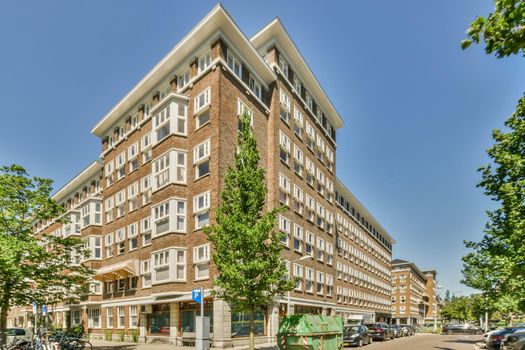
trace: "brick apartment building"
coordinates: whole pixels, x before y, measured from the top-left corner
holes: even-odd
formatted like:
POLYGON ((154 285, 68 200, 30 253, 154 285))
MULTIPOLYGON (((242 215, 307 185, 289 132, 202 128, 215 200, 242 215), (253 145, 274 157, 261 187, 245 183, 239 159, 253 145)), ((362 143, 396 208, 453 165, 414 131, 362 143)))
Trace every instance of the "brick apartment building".
MULTIPOLYGON (((222 348, 246 343, 247 315, 232 311, 231 305, 211 295, 216 268, 210 261, 211 248, 202 229, 212 220, 228 166, 233 161, 239 115, 247 110, 252 116, 252 127, 257 139, 262 165, 267 169, 268 205, 285 204, 290 209, 278 217, 277 227, 287 234, 282 255, 289 267, 290 275, 302 278, 295 289, 256 312, 257 343, 274 342, 280 318, 288 313, 313 313, 334 314, 371 321, 391 319, 391 263, 393 239, 336 176, 336 129, 343 127, 343 121, 279 20, 274 20, 249 40, 222 6, 218 5, 106 115, 93 128, 92 133, 101 139, 100 161, 94 162, 56 193, 54 198, 65 205, 71 223, 63 225, 51 221, 37 224, 35 230, 82 237, 91 252, 90 259, 83 261, 97 271, 88 295, 82 296, 80 302, 49 307, 53 321, 63 327, 81 323, 93 337, 137 335, 141 343, 156 340, 179 344, 194 334, 194 320, 200 306, 191 301, 191 289, 205 288, 205 314, 211 317, 214 346, 222 348)), ((32 312, 28 309, 13 311, 10 325, 28 323, 32 312)))
POLYGON ((432 323, 435 319, 439 318, 439 297, 437 293, 437 285, 436 278, 438 273, 434 270, 422 271, 412 262, 399 259, 392 260, 392 314, 393 322, 400 324, 417 324, 432 323))

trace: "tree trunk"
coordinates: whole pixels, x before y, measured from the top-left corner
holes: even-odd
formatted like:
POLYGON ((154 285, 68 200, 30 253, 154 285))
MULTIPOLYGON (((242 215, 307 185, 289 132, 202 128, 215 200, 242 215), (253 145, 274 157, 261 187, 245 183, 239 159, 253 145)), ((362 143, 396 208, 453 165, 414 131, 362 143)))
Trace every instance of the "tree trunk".
POLYGON ((4 294, 0 304, 0 347, 5 346, 7 346, 7 319, 9 307, 9 296, 6 294, 4 294))
POLYGON ((249 348, 250 350, 254 350, 255 349, 254 338, 254 306, 255 305, 251 304, 249 310, 249 326, 250 330, 249 337, 249 348))

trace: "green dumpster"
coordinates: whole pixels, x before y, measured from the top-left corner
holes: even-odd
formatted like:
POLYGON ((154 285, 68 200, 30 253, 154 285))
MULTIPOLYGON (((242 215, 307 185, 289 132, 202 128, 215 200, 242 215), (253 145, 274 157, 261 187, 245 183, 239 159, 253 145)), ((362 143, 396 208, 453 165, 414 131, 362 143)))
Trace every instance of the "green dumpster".
POLYGON ((286 316, 282 321, 277 336, 278 347, 282 350, 339 350, 343 348, 343 323, 341 317, 335 316, 330 316, 301 314, 286 316))

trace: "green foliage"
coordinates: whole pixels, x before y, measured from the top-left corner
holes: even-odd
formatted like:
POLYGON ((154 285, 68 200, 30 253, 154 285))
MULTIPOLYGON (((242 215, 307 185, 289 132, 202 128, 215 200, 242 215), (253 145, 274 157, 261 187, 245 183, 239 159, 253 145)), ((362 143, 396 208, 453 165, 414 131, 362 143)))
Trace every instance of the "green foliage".
POLYGON ((473 43, 479 44, 482 40, 485 44, 485 50, 488 54, 493 53, 500 58, 519 53, 524 54, 525 38, 525 4, 523 0, 495 0, 495 11, 487 17, 477 17, 470 25, 467 31, 468 38, 461 42, 461 46, 464 50, 473 43))
POLYGON ((108 341, 112 341, 113 337, 112 330, 106 330, 105 333, 105 340, 108 341))
POLYGON ((216 293, 240 310, 250 311, 250 316, 253 320, 253 310, 271 301, 276 295, 280 295, 294 288, 295 281, 287 280, 287 268, 281 256, 283 233, 275 230, 276 214, 284 209, 280 208, 265 210, 265 199, 267 191, 263 169, 259 167, 260 158, 255 137, 250 127, 250 115, 242 115, 241 120, 242 129, 238 133, 237 141, 238 145, 234 165, 228 167, 224 187, 220 194, 220 201, 216 213, 216 223, 206 228, 205 232, 213 246, 213 261, 217 266, 219 273, 214 283, 220 288, 216 293))
POLYGON ((126 341, 125 340, 126 332, 123 330, 119 331, 117 333, 119 337, 119 340, 122 342, 126 341))
MULTIPOLYGON (((493 131, 494 144, 487 152, 493 163, 479 169, 482 175, 482 180, 478 186, 484 188, 484 192, 497 204, 497 208, 486 212, 489 220, 484 231, 484 235, 480 242, 466 241, 466 246, 474 251, 463 257, 464 266, 463 271, 464 278, 462 282, 467 285, 483 291, 491 308, 508 316, 525 307, 525 283, 523 278, 525 271, 525 247, 523 243, 525 238, 525 98, 521 98, 514 113, 505 123, 507 130, 503 131, 497 129, 493 131)), ((487 18, 479 17, 472 22, 467 32, 470 38, 462 41, 462 47, 466 48, 473 43, 485 42, 485 51, 489 54, 493 53, 499 58, 525 52, 525 2, 521 0, 495 0, 495 10, 487 18)))
POLYGON ((463 283, 477 289, 481 290, 497 304, 497 308, 509 313, 511 309, 517 310, 525 299, 525 281, 522 277, 525 273, 525 209, 525 98, 520 98, 516 111, 505 123, 508 131, 494 130, 493 137, 496 142, 487 152, 493 163, 480 168, 482 179, 479 186, 484 188, 484 193, 499 205, 496 209, 487 212, 489 219, 485 229, 485 234, 480 242, 465 242, 467 247, 475 250, 464 257, 463 283))
POLYGON ((139 337, 139 331, 137 329, 133 329, 132 331, 131 329, 131 334, 132 340, 133 342, 138 343, 139 337))
MULTIPOLYGON (((37 235, 33 229, 33 222, 55 218, 66 222, 66 217, 60 217, 64 209, 50 197, 52 180, 29 176, 23 167, 16 165, 0 167, 0 335, 5 334, 7 313, 11 307, 25 305, 34 302, 41 304, 55 304, 72 294, 78 294, 83 291, 91 271, 83 265, 72 264, 72 256, 85 253, 81 240, 72 237, 64 238, 45 234, 37 235)), ((0 336, 0 345, 5 342, 5 338, 0 336)))

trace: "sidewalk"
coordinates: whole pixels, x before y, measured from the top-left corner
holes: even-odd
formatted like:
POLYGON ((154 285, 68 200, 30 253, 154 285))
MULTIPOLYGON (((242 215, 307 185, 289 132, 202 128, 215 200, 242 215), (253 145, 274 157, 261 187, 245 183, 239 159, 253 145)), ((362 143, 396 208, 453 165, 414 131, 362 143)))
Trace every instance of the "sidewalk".
MULTIPOLYGON (((94 350, 162 350, 166 349, 175 350, 193 350, 196 348, 192 346, 178 346, 169 344, 151 343, 141 343, 119 342, 113 342, 97 340, 91 340, 92 345, 94 350)), ((259 344, 254 347, 260 350, 278 350, 278 347, 276 345, 266 344, 259 344)), ((240 347, 236 347, 228 348, 228 350, 243 350, 248 349, 248 346, 242 346, 240 347)))

